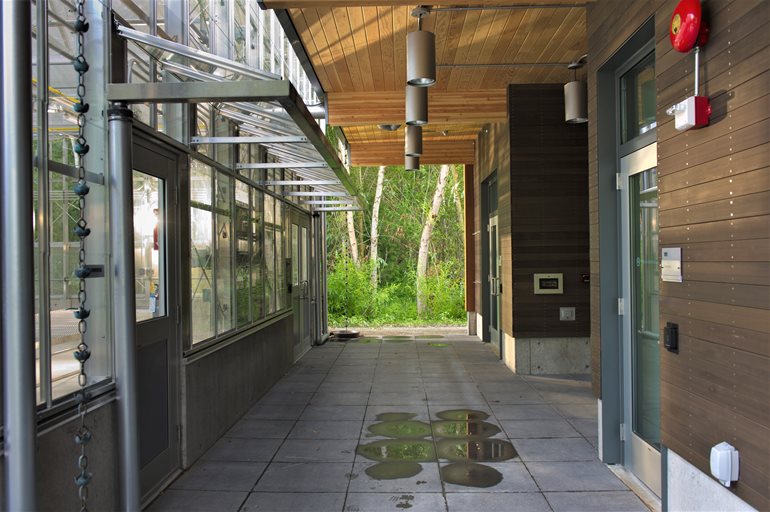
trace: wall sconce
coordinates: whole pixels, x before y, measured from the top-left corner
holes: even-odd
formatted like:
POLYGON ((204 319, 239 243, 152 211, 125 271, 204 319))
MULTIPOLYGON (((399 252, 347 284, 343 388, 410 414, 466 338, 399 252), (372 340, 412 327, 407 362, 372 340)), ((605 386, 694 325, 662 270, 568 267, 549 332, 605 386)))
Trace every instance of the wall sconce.
POLYGON ((419 87, 411 85, 406 85, 406 125, 424 125, 428 124, 428 89, 425 87, 419 87))
POLYGON ((423 151, 422 140, 422 127, 414 125, 406 125, 405 148, 405 156, 410 157, 420 157, 423 151))
POLYGON ((411 12, 412 16, 418 17, 418 30, 407 34, 407 83, 414 86, 421 87, 426 87, 434 85, 436 81, 435 40, 435 36, 432 32, 422 31, 422 17, 428 15, 430 11, 428 7, 424 6, 418 6, 411 12))
POLYGON ((405 156, 405 170, 410 171, 419 171, 420 167, 420 157, 405 156))
POLYGON ((565 115, 566 122, 572 124, 584 123, 588 121, 587 110, 587 86, 585 82, 577 80, 576 74, 578 69, 584 65, 587 55, 583 55, 580 59, 567 65, 569 69, 573 70, 573 80, 564 85, 565 115))

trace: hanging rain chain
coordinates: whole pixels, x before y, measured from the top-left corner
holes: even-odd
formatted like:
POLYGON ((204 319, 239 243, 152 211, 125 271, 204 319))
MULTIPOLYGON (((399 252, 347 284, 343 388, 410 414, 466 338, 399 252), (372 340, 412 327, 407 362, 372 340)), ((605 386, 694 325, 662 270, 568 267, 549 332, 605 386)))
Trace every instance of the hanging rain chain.
POLYGON ((75 395, 80 423, 75 435, 75 442, 80 448, 80 453, 77 459, 78 474, 75 478, 81 505, 80 512, 87 512, 88 486, 93 475, 88 470, 88 459, 86 453, 86 447, 93 437, 85 422, 89 396, 87 389, 88 381, 86 370, 86 363, 92 354, 86 340, 87 322, 90 312, 86 307, 87 296, 86 289, 86 280, 91 272, 85 261, 85 241, 91 231, 85 219, 86 196, 90 190, 86 180, 85 163, 85 156, 90 149, 85 136, 86 114, 89 109, 89 104, 85 102, 86 89, 85 84, 85 75, 89 68, 84 53, 85 34, 89 28, 84 12, 85 0, 77 0, 77 16, 73 27, 77 36, 78 54, 72 65, 78 74, 77 96, 78 100, 72 107, 77 116, 78 136, 74 145, 74 151, 78 156, 78 178, 73 188, 79 203, 79 218, 74 228, 74 232, 79 239, 79 263, 74 273, 79 282, 78 301, 80 306, 74 312, 74 316, 78 321, 78 330, 80 341, 73 355, 79 364, 78 384, 80 388, 75 395))

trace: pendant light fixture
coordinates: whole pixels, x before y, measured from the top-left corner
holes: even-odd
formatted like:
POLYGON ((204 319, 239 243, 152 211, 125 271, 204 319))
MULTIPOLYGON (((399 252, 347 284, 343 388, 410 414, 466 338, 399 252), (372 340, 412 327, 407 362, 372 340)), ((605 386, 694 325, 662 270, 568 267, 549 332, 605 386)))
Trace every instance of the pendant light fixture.
POLYGON ((430 11, 427 6, 418 6, 411 12, 412 16, 418 17, 418 30, 408 33, 407 38, 407 83, 414 86, 421 87, 428 87, 434 85, 436 81, 435 40, 435 36, 432 32, 422 31, 422 17, 428 15, 430 11))
POLYGON ((587 86, 585 82, 577 80, 576 74, 578 69, 584 65, 587 55, 583 55, 580 59, 568 65, 568 69, 573 70, 573 80, 564 85, 565 113, 565 119, 567 123, 573 124, 584 123, 588 121, 587 110, 587 86))
POLYGON ((424 125, 428 124, 428 89, 425 87, 419 87, 411 85, 407 85, 405 94, 406 100, 406 125, 424 125))
POLYGON ((405 170, 410 171, 418 171, 420 168, 420 157, 406 156, 405 159, 405 170))
POLYGON ((423 151, 422 140, 422 127, 415 125, 406 125, 405 148, 405 156, 410 157, 420 157, 423 151))

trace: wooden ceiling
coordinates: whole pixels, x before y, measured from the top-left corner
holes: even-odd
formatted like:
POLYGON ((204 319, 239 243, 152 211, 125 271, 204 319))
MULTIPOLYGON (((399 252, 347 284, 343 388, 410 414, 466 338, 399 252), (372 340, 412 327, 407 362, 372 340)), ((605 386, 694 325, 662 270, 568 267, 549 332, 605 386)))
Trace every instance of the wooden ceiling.
MULTIPOLYGON (((439 134, 443 131, 473 142, 484 123, 506 120, 506 88, 509 83, 565 83, 572 75, 565 65, 586 53, 586 27, 585 4, 572 1, 474 0, 463 5, 489 6, 483 9, 457 9, 433 12, 423 20, 423 29, 436 33, 437 84, 429 89, 429 131, 439 134)), ((330 123, 342 127, 350 143, 353 156, 367 152, 367 145, 377 144, 377 155, 388 145, 401 162, 403 148, 394 143, 400 132, 387 132, 376 128, 378 124, 403 123, 406 70, 406 34, 417 29, 417 20, 409 14, 417 4, 396 0, 263 0, 266 8, 287 8, 322 86, 327 93, 330 123)), ((450 158, 428 149, 435 143, 426 134, 426 151, 440 159, 450 158)), ((463 163, 431 160, 424 154, 422 163, 463 163)))

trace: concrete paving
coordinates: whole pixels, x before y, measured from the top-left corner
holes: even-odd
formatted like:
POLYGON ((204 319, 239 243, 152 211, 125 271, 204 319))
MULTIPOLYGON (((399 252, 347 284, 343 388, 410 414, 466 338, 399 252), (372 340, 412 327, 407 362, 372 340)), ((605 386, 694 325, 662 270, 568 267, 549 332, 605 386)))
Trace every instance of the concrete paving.
POLYGON ((417 511, 648 511, 642 501, 597 458, 596 404, 587 381, 555 377, 516 376, 500 362, 488 346, 474 338, 453 334, 437 337, 389 336, 350 342, 331 342, 311 350, 214 446, 148 508, 152 511, 311 511, 316 512, 417 511))

